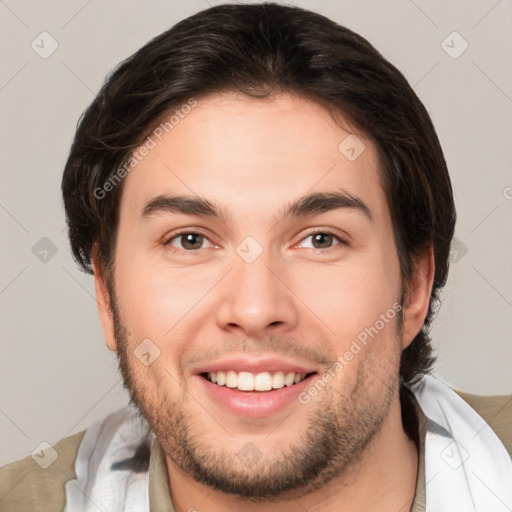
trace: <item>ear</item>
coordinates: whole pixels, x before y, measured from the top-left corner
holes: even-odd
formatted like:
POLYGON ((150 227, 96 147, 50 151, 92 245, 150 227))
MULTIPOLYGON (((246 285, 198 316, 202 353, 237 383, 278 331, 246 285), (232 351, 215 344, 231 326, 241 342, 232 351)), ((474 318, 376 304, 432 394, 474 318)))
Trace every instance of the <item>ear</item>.
POLYGON ((423 326, 425 318, 428 312, 430 297, 434 279, 435 263, 432 246, 430 246, 423 256, 413 264, 413 274, 412 281, 407 289, 406 295, 404 301, 403 349, 407 348, 423 326))
POLYGON ((95 289, 96 301, 106 343, 108 348, 112 351, 117 351, 117 344, 114 333, 114 325, 113 314, 110 305, 110 297, 99 263, 97 246, 94 246, 93 253, 92 263, 94 274, 95 289))

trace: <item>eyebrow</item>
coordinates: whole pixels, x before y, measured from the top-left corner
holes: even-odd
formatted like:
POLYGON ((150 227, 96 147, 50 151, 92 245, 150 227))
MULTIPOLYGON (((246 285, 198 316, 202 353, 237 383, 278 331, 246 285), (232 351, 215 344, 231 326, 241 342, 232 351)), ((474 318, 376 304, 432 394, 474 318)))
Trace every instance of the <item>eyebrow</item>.
MULTIPOLYGON (((321 192, 313 193, 303 196, 296 200, 287 204, 277 216, 278 220, 294 217, 307 217, 338 209, 349 209, 363 214, 369 221, 373 222, 373 216, 370 209, 363 200, 340 189, 340 192, 321 192)), ((142 218, 148 218, 156 214, 167 213, 179 213, 204 217, 217 218, 226 223, 231 218, 228 210, 214 204, 205 198, 197 196, 178 196, 160 195, 149 201, 144 208, 142 214, 142 218)))

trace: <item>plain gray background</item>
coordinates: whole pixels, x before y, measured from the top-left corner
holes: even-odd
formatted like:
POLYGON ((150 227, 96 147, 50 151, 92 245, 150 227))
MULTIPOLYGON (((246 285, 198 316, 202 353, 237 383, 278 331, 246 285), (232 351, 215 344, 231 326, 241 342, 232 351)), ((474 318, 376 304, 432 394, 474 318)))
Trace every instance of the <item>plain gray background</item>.
MULTIPOLYGON (((61 175, 79 115, 93 99, 107 74, 118 62, 179 20, 220 1, 209 0, 169 1, 57 1, 0 0, 0 77, 1 155, 0 221, 2 232, 0 276, 1 338, 0 377, 0 465, 29 454, 43 441, 52 442, 82 429, 127 402, 114 356, 105 348, 96 309, 92 277, 81 273, 73 262, 68 248, 60 189, 61 175), (53 44, 59 47, 49 56, 45 56, 53 44)), ((445 152, 453 182, 458 218, 450 276, 432 332, 438 357, 436 374, 458 389, 481 394, 512 394, 512 267, 512 66, 512 4, 510 0, 447 1, 293 0, 293 4, 313 9, 362 34, 404 73, 431 114, 445 152)))

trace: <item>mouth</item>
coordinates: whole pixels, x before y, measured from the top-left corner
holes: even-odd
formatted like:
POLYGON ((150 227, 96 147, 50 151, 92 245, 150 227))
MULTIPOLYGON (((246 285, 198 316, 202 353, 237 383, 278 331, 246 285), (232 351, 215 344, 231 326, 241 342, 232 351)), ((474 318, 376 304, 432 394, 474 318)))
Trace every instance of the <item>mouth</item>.
POLYGON ((208 398, 215 404, 227 412, 237 417, 260 419, 268 418, 283 414, 291 408, 295 409, 302 406, 298 399, 300 393, 307 389, 319 376, 318 371, 306 372, 302 369, 295 371, 288 369, 284 371, 249 371, 221 370, 217 369, 214 371, 197 373, 195 377, 208 398))
POLYGON ((301 373, 292 371, 288 372, 279 371, 273 372, 267 371, 256 373, 246 371, 224 370, 226 371, 204 372, 199 375, 216 386, 230 388, 237 391, 246 392, 268 393, 282 388, 295 386, 318 372, 301 373))
POLYGON ((285 413, 301 404, 298 400, 299 395, 320 377, 318 366, 312 366, 310 362, 301 362, 288 359, 266 356, 252 357, 237 355, 210 362, 192 369, 193 380, 198 384, 199 393, 204 393, 205 398, 215 406, 237 417, 256 418, 268 418, 285 413))

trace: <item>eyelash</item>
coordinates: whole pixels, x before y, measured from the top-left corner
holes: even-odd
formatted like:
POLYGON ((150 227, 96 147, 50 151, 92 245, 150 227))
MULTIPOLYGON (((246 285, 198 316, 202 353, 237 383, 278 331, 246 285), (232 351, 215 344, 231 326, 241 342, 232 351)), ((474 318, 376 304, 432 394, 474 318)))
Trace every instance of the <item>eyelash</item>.
POLYGON ((338 235, 332 231, 326 230, 316 230, 318 231, 311 232, 301 239, 301 241, 305 240, 306 238, 313 237, 318 234, 322 234, 326 235, 331 236, 340 243, 331 246, 325 249, 319 248, 313 248, 313 250, 318 251, 327 252, 335 249, 339 245, 348 245, 348 242, 342 237, 338 235))
MULTIPOLYGON (((211 242, 206 234, 203 233, 199 230, 184 230, 173 234, 162 244, 165 246, 170 246, 175 252, 188 253, 193 253, 198 251, 200 249, 190 250, 180 249, 173 246, 171 244, 172 241, 184 235, 192 234, 199 235, 211 242)), ((309 233, 304 237, 300 240, 301 242, 310 237, 314 236, 318 234, 322 234, 331 236, 339 243, 327 248, 312 248, 314 251, 329 252, 334 249, 339 245, 348 245, 348 242, 343 238, 336 234, 332 231, 326 230, 317 230, 309 233)))

